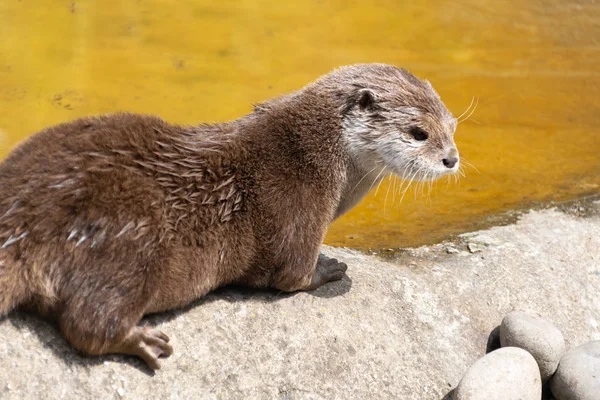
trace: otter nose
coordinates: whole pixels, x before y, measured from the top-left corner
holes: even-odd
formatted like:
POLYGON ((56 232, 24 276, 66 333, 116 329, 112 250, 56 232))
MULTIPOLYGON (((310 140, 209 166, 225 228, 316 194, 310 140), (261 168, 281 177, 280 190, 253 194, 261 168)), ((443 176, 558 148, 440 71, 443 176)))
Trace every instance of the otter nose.
POLYGON ((456 164, 458 162, 458 158, 456 157, 450 157, 448 158, 444 158, 442 161, 445 167, 446 166, 448 168, 453 168, 456 164))

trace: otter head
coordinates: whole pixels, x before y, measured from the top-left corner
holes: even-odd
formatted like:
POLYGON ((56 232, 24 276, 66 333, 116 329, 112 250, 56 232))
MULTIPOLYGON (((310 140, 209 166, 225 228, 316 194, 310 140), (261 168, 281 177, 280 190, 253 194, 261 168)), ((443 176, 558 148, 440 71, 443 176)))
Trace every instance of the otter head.
POLYGON ((444 105, 430 83, 419 79, 405 70, 382 64, 364 64, 340 68, 324 78, 324 83, 334 95, 335 100, 341 108, 343 131, 353 161, 365 174, 369 171, 393 173, 406 179, 419 180, 431 180, 459 171, 459 155, 453 137, 457 122, 444 105))

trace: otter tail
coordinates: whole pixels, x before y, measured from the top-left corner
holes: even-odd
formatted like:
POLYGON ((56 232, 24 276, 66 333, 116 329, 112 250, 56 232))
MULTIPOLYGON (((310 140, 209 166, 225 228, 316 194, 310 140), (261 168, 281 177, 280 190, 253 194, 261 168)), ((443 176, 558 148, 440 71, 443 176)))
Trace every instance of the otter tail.
POLYGON ((11 262, 4 257, 0 248, 0 317, 5 315, 13 309, 27 300, 27 288, 23 279, 15 262, 11 262))

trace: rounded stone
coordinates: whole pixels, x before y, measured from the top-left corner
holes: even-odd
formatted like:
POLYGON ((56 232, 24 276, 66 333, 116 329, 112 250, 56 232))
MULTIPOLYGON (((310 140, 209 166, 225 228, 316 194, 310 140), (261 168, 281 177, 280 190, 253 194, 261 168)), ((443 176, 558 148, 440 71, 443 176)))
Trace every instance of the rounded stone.
POLYGON ((522 348, 530 353, 534 358, 539 366, 542 382, 546 382, 554 373, 558 366, 559 361, 565 350, 565 342, 562 334, 554 325, 535 314, 517 311, 509 313, 503 320, 500 326, 500 343, 502 347, 509 346, 522 348))
POLYGON ((542 388, 539 370, 535 359, 525 350, 514 347, 505 347, 489 353, 475 362, 467 371, 452 395, 454 400, 478 400, 482 399, 491 400, 537 400, 541 398, 542 388))
POLYGON ((561 358, 559 366, 556 372, 550 382, 550 386, 552 393, 557 400, 596 400, 600 399, 600 341, 592 341, 573 349, 569 351, 561 358))

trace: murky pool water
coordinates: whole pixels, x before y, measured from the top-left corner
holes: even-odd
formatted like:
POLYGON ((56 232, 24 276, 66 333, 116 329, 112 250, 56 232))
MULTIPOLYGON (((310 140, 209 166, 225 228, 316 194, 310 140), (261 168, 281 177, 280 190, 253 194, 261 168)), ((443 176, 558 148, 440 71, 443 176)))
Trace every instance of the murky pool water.
POLYGON ((328 244, 367 248, 401 247, 437 241, 448 235, 478 227, 487 216, 542 201, 568 199, 600 190, 600 1, 481 0, 400 2, 388 1, 323 1, 270 2, 257 0, 227 1, 110 0, 103 1, 5 0, 0 3, 0 155, 5 155, 18 141, 48 125, 86 115, 123 110, 157 114, 174 123, 229 120, 251 111, 251 104, 300 87, 336 66, 358 62, 385 62, 402 66, 431 81, 451 111, 459 116, 477 95, 479 104, 471 119, 459 125, 456 138, 462 156, 478 170, 467 166, 459 184, 441 182, 415 190, 409 187, 400 203, 404 187, 383 185, 357 208, 331 226, 327 239, 328 244))

